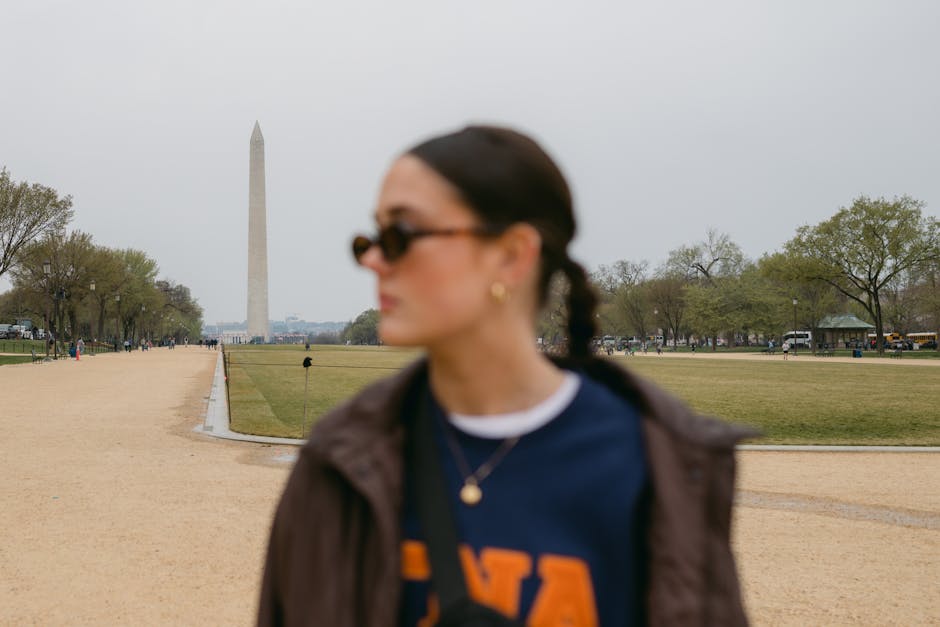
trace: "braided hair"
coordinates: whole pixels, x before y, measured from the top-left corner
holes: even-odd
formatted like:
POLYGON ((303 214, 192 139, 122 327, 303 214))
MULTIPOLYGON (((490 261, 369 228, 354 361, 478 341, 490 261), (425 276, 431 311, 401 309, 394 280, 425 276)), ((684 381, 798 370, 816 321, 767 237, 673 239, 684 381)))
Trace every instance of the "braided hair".
POLYGON ((586 361, 591 355, 590 341, 596 333, 595 312, 597 301, 584 268, 568 256, 567 248, 577 231, 570 190, 559 168, 534 140, 514 130, 488 126, 470 126, 456 132, 432 138, 406 152, 420 159, 455 187, 468 207, 486 224, 496 227, 508 227, 516 223, 528 223, 538 230, 542 238, 541 261, 538 288, 541 305, 546 302, 552 278, 560 271, 567 278, 568 356, 575 361, 586 361))

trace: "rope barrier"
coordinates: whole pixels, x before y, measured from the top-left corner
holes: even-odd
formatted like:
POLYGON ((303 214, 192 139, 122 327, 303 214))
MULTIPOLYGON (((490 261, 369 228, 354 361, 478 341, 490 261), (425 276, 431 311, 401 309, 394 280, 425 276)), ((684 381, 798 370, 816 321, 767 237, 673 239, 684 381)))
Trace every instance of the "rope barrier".
MULTIPOLYGON (((333 368, 356 369, 367 369, 388 370, 397 371, 402 369, 399 367, 366 366, 350 365, 338 365, 316 364, 311 364, 311 367, 320 368, 333 368)), ((290 367, 294 367, 295 364, 276 363, 246 362, 229 359, 228 364, 230 366, 250 365, 255 366, 290 367)))

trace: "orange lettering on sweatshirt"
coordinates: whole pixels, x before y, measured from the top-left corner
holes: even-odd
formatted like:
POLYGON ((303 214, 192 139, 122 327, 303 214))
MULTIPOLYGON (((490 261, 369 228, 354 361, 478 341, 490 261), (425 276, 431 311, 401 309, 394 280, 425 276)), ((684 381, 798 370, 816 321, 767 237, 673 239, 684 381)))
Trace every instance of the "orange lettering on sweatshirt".
POLYGON ((542 584, 536 597, 527 623, 534 627, 597 627, 598 620, 594 594, 588 566, 583 560, 555 555, 544 555, 539 558, 538 571, 542 584))
MULTIPOLYGON (((526 624, 535 627, 598 627, 597 613, 589 569, 586 563, 580 559, 549 554, 539 557, 537 570, 541 583, 526 624)), ((470 595, 474 600, 487 605, 513 618, 518 618, 522 581, 532 575, 532 559, 527 553, 505 549, 484 548, 477 560, 471 548, 461 545, 459 552, 470 595)), ((405 580, 424 581, 431 579, 430 566, 426 546, 421 542, 406 540, 402 542, 402 575, 405 580)), ((418 627, 430 627, 438 621, 440 609, 436 595, 431 593, 428 600, 427 615, 419 621, 418 627)))
POLYGON ((479 561, 475 560, 472 550, 466 546, 460 546, 460 555, 467 582, 468 592, 472 598, 514 618, 518 616, 522 580, 530 576, 532 569, 532 561, 529 555, 523 552, 505 549, 485 548, 481 551, 479 561))

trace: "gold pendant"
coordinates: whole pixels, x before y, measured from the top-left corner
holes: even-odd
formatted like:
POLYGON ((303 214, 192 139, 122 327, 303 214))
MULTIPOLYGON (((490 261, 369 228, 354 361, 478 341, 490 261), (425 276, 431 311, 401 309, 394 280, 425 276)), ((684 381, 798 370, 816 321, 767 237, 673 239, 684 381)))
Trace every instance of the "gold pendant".
POLYGON ((466 482, 459 492, 460 498, 465 505, 473 506, 479 503, 482 498, 482 490, 474 483, 466 482))

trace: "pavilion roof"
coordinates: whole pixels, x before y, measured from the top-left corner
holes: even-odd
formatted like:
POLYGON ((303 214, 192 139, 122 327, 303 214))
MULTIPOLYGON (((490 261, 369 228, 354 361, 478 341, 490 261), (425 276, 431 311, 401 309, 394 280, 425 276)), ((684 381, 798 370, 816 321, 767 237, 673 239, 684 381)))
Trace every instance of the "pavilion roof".
POLYGON ((818 328, 823 329, 874 329, 875 326, 864 321, 852 314, 842 314, 826 316, 819 321, 818 328))

